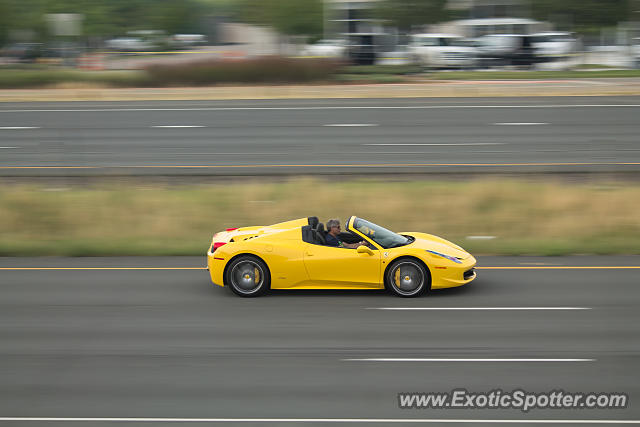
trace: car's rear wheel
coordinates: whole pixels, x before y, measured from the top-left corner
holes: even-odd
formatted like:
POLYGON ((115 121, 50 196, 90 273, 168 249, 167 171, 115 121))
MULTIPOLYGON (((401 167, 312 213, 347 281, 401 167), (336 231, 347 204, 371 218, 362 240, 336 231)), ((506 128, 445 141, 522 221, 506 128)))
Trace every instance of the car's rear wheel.
POLYGON ((415 297, 420 295, 430 289, 431 283, 431 278, 429 272, 421 263, 416 260, 408 258, 405 258, 394 261, 388 268, 385 276, 385 284, 388 289, 398 296, 403 297, 415 297))
POLYGON ((243 297, 254 297, 263 294, 266 290, 270 288, 270 274, 265 262, 256 257, 249 255, 243 255, 232 260, 225 273, 224 281, 227 286, 236 294, 243 297))

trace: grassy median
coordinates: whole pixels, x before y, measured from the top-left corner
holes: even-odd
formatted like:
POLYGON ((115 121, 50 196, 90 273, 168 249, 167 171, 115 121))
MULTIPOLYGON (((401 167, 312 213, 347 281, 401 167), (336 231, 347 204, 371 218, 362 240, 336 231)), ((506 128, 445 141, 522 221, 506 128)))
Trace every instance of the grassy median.
POLYGON ((629 69, 621 70, 615 69, 611 70, 603 69, 590 71, 568 70, 511 70, 489 71, 484 70, 478 71, 447 71, 435 72, 429 75, 429 78, 437 80, 520 80, 524 79, 528 80, 563 79, 602 78, 635 78, 640 77, 640 70, 636 69, 629 69))
POLYGON ((640 78, 640 70, 550 71, 507 70, 499 71, 451 71, 425 72, 417 65, 342 66, 336 61, 308 58, 290 58, 269 57, 239 61, 206 61, 150 66, 143 70, 84 71, 60 68, 44 68, 40 66, 24 66, 20 68, 0 68, 0 89, 49 88, 115 88, 201 86, 240 84, 333 83, 395 83, 431 80, 471 80, 566 79, 595 78, 640 78))
POLYGON ((0 69, 0 89, 52 87, 64 87, 68 85, 102 87, 163 87, 202 86, 224 84, 273 84, 319 82, 330 81, 343 68, 343 64, 337 60, 308 58, 290 58, 274 56, 236 60, 201 60, 168 64, 152 64, 141 70, 84 71, 66 68, 44 68, 40 65, 24 65, 20 67, 0 69))
POLYGON ((425 231, 450 239, 477 254, 640 254, 640 216, 637 211, 640 187, 630 183, 591 183, 533 182, 514 180, 480 180, 468 182, 441 182, 425 180, 406 182, 388 182, 369 180, 342 181, 309 179, 297 179, 286 182, 228 182, 217 184, 161 187, 130 183, 117 185, 61 188, 15 185, 0 186, 0 256, 47 255, 84 256, 111 255, 203 255, 213 233, 227 227, 267 224, 316 214, 323 222, 337 216, 343 221, 351 214, 362 216, 396 231, 425 231))
POLYGON ((0 89, 17 89, 32 88, 55 87, 65 87, 66 85, 98 87, 142 87, 150 85, 148 76, 143 71, 84 71, 69 69, 0 69, 0 89))

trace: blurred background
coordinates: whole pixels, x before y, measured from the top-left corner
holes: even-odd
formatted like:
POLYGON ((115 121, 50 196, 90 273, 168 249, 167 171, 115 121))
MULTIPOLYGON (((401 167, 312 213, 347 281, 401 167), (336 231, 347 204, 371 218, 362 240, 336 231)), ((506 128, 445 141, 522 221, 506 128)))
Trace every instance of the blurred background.
MULTIPOLYGON (((0 64, 3 68, 0 83, 5 87, 44 85, 57 82, 33 75, 28 83, 7 71, 17 67, 21 69, 145 70, 155 65, 172 65, 223 60, 241 61, 268 55, 291 58, 328 58, 339 60, 342 67, 330 67, 311 76, 291 76, 292 80, 354 80, 352 73, 363 80, 363 72, 343 67, 349 64, 373 66, 397 66, 370 70, 367 74, 378 74, 378 81, 399 81, 398 76, 441 70, 577 70, 590 71, 638 68, 640 61, 640 3, 636 0, 425 0, 418 2, 407 0, 278 0, 92 1, 3 0, 0 7, 0 64)), ((119 74, 119 78, 104 75, 91 79, 104 84, 137 86, 144 83, 153 85, 180 84, 179 78, 165 76, 147 80, 139 76, 119 74)), ((206 78, 182 77, 182 83, 208 84, 228 80, 242 81, 244 77, 221 74, 206 78)), ((70 75, 60 81, 77 81, 81 77, 70 75)), ((261 80, 247 72, 244 81, 261 80)))

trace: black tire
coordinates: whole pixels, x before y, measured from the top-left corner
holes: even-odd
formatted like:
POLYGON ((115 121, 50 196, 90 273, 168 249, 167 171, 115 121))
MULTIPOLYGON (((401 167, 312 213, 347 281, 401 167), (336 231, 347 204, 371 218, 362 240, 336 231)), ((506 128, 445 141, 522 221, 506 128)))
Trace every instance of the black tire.
POLYGON ((226 269, 224 276, 224 285, 230 288, 236 294, 242 297, 255 297, 263 294, 266 290, 270 289, 270 273, 268 267, 260 258, 250 255, 242 255, 232 260, 226 269))
POLYGON ((431 277, 429 271, 422 263, 415 259, 411 258, 402 258, 393 262, 387 269, 385 275, 385 287, 397 296, 404 297, 416 297, 421 295, 430 290, 431 284, 431 277))

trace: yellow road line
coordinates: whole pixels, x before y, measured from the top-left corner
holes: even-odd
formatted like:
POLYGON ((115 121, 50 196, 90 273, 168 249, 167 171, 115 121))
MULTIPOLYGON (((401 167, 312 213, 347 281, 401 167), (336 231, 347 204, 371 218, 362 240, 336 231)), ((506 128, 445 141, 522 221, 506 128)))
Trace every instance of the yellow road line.
POLYGON ((206 270, 206 267, 0 267, 0 270, 206 270))
POLYGON ((405 163, 354 164, 265 164, 243 165, 133 165, 127 166, 123 165, 109 166, 0 166, 0 169, 124 169, 147 168, 190 169, 199 168, 203 169, 240 168, 279 168, 296 167, 300 168, 323 167, 353 168, 388 167, 427 167, 450 166, 488 167, 537 166, 609 166, 640 165, 640 162, 542 162, 538 163, 405 163))

